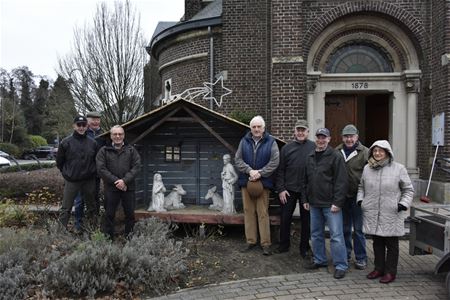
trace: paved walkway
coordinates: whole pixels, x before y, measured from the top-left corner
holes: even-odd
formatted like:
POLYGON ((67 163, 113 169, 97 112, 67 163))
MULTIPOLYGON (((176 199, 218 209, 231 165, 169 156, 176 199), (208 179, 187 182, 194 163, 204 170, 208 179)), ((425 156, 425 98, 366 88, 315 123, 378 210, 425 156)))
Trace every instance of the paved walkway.
POLYGON ((360 300, 367 299, 448 299, 445 284, 445 275, 434 275, 434 267, 438 261, 437 257, 432 255, 420 256, 410 256, 408 252, 408 240, 400 241, 400 257, 397 277, 396 281, 387 285, 380 283, 376 280, 369 280, 364 276, 373 269, 373 254, 371 250, 372 241, 368 240, 368 248, 370 261, 367 270, 356 270, 352 265, 344 279, 338 280, 334 279, 332 267, 328 270, 322 269, 295 274, 257 278, 223 283, 181 290, 176 293, 156 298, 161 300, 178 299, 188 300, 215 299, 232 299, 239 300, 262 299, 284 300, 293 299, 314 299, 329 300, 356 299, 360 300))

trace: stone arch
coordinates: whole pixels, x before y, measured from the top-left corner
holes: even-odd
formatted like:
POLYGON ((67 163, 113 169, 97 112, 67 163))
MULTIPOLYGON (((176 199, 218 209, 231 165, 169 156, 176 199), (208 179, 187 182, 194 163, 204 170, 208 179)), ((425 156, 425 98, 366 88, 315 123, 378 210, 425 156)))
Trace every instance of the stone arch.
MULTIPOLYGON (((388 16, 401 22, 409 31, 410 37, 416 45, 416 51, 423 49, 426 42, 426 32, 422 22, 407 11, 393 4, 373 0, 371 1, 364 1, 348 2, 329 10, 316 20, 308 29, 303 38, 304 52, 305 56, 306 56, 315 40, 323 31, 326 27, 340 18, 357 13, 379 13, 388 16)), ((405 28, 402 29, 406 32, 405 28)))
POLYGON ((318 71, 318 67, 327 57, 334 48, 339 46, 339 44, 358 39, 370 41, 378 45, 390 53, 394 59, 396 67, 395 70, 399 72, 406 69, 420 69, 419 53, 413 41, 403 28, 387 19, 380 23, 380 16, 352 14, 334 21, 323 29, 310 46, 307 56, 307 72, 318 71))

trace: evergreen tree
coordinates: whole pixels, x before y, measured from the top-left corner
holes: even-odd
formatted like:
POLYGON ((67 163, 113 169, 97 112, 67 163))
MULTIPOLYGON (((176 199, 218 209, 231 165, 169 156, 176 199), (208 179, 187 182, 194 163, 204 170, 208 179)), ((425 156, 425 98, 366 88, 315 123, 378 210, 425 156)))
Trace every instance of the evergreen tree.
POLYGON ((66 81, 62 76, 58 76, 50 93, 47 103, 47 108, 45 114, 43 136, 52 144, 56 139, 58 142, 64 137, 72 131, 72 122, 77 113, 75 107, 73 98, 66 81))
POLYGON ((19 97, 17 91, 17 81, 13 74, 9 74, 6 70, 0 68, 0 86, 1 108, 1 113, 0 136, 2 142, 14 143, 20 146, 26 146, 27 142, 26 130, 24 126, 24 117, 19 105, 19 97))
POLYGON ((33 73, 26 67, 21 67, 13 70, 13 74, 16 79, 19 83, 20 87, 20 107, 23 113, 25 119, 25 123, 27 132, 33 132, 33 114, 34 114, 33 110, 33 106, 32 95, 34 88, 33 73))
POLYGON ((49 82, 43 79, 42 78, 39 84, 39 88, 36 91, 36 97, 33 104, 33 110, 34 112, 32 116, 32 123, 33 125, 30 133, 36 135, 42 135, 45 115, 46 111, 46 107, 49 95, 49 82))

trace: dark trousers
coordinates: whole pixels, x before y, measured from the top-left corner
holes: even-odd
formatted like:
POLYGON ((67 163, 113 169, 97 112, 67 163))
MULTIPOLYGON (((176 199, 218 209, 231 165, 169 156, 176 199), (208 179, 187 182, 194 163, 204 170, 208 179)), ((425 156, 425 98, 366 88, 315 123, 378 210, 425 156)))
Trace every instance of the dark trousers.
POLYGON ((396 276, 399 257, 399 237, 387 237, 377 236, 373 235, 373 247, 375 260, 374 261, 375 266, 375 270, 385 274, 390 273, 396 276))
POLYGON ((87 217, 90 225, 95 226, 97 214, 96 215, 95 192, 95 178, 94 178, 81 181, 73 182, 65 180, 64 191, 60 217, 59 219, 63 226, 67 227, 68 222, 70 217, 73 204, 75 199, 78 194, 85 200, 85 204, 87 209, 87 217))
POLYGON ((114 223, 117 207, 121 201, 125 216, 125 236, 128 236, 133 230, 135 219, 134 215, 135 205, 135 195, 134 191, 126 191, 114 190, 111 188, 105 188, 105 207, 106 211, 105 222, 105 234, 109 235, 113 240, 114 236, 114 223))
MULTIPOLYGON (((281 204, 280 223, 280 243, 279 248, 283 250, 289 249, 290 245, 290 236, 292 217, 293 213, 295 209, 296 205, 300 198, 300 193, 291 191, 287 192, 291 195, 287 197, 287 204, 281 204)), ((305 210, 300 203, 301 232, 300 243, 300 252, 301 256, 305 256, 308 250, 310 250, 309 240, 310 238, 310 215, 309 211, 305 210)))

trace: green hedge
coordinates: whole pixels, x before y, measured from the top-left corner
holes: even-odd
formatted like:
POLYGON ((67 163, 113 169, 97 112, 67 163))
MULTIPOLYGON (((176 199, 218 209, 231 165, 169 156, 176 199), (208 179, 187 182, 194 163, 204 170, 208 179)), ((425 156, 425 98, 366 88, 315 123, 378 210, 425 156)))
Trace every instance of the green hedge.
POLYGON ((15 145, 10 143, 0 143, 0 150, 5 152, 15 157, 20 157, 21 153, 21 152, 18 146, 15 145))

